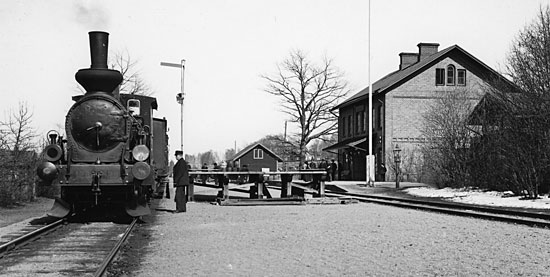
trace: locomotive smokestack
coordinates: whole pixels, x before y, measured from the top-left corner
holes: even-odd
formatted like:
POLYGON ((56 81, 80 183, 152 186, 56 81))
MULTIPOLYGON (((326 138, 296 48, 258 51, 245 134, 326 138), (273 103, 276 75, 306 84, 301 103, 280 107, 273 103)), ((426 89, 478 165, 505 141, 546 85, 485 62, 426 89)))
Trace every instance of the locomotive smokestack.
POLYGON ((99 31, 89 32, 91 62, 92 63, 89 69, 81 69, 76 73, 75 78, 79 84, 83 86, 87 93, 104 92, 110 94, 113 92, 122 81, 123 76, 119 71, 108 69, 107 63, 108 45, 108 33, 99 31))
POLYGON ((108 69, 107 63, 108 43, 108 38, 109 34, 105 32, 97 31, 89 32, 90 49, 91 59, 91 68, 96 69, 108 69))

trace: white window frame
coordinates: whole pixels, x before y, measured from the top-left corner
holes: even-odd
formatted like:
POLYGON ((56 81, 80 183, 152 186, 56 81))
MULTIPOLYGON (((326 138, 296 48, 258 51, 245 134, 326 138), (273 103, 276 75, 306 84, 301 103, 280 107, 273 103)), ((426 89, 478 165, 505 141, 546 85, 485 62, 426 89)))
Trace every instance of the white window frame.
POLYGON ((457 76, 456 81, 457 85, 461 86, 465 86, 466 84, 466 70, 464 69, 457 69, 457 76), (463 75, 461 78, 460 73, 463 73, 463 75))
POLYGON ((456 82, 456 67, 453 65, 451 64, 447 66, 446 80, 447 86, 455 86, 456 82))
POLYGON ((436 80, 435 85, 438 86, 444 86, 446 81, 446 73, 445 68, 436 68, 436 80), (440 78, 439 83, 438 81, 438 77, 440 78))
POLYGON ((257 148, 259 149, 254 149, 253 152, 253 159, 263 159, 264 155, 263 154, 263 149, 261 149, 257 148))

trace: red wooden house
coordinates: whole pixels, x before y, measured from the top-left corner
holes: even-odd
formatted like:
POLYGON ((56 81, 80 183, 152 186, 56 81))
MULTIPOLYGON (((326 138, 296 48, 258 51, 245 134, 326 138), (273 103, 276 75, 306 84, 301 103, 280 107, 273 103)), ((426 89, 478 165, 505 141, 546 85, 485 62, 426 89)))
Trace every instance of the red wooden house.
POLYGON ((247 167, 249 171, 260 171, 264 170, 269 169, 270 172, 277 171, 277 162, 281 162, 283 161, 279 156, 269 149, 259 143, 249 145, 249 146, 243 149, 235 155, 231 161, 236 164, 239 168, 247 167))

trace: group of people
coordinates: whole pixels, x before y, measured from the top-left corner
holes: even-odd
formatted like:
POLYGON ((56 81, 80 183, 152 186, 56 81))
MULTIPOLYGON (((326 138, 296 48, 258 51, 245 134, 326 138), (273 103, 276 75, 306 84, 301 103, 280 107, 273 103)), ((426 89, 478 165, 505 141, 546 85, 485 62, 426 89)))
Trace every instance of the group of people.
MULTIPOLYGON (((183 157, 183 151, 179 150, 174 153, 177 161, 173 168, 173 185, 176 190, 175 195, 176 208, 175 213, 186 212, 187 197, 190 185, 189 170, 190 167, 183 157)), ((332 181, 336 180, 339 167, 333 158, 330 163, 324 159, 318 165, 313 162, 305 162, 302 169, 324 169, 327 173, 327 180, 332 181)), ((215 163, 213 168, 219 170, 223 168, 215 163)), ((208 169, 208 165, 204 164, 201 169, 208 169)), ((169 191, 167 188, 167 198, 169 191)))
POLYGON ((339 168, 337 163, 336 163, 334 159, 332 159, 330 163, 326 160, 322 159, 318 166, 314 161, 309 162, 305 161, 302 167, 302 169, 317 169, 326 170, 327 174, 327 180, 329 181, 333 181, 337 179, 338 168, 339 168))

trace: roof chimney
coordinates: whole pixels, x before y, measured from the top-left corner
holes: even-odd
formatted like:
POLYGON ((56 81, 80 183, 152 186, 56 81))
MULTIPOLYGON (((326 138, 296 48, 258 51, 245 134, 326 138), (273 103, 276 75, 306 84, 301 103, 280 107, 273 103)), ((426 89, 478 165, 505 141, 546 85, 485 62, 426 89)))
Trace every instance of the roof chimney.
POLYGON ((403 52, 399 54, 400 58, 400 63, 399 70, 405 69, 406 68, 418 62, 418 54, 416 53, 409 53, 403 52))
POLYGON ((437 43, 420 43, 417 45, 419 49, 419 61, 424 59, 425 58, 438 52, 438 48, 439 44, 437 43))

